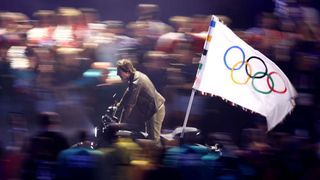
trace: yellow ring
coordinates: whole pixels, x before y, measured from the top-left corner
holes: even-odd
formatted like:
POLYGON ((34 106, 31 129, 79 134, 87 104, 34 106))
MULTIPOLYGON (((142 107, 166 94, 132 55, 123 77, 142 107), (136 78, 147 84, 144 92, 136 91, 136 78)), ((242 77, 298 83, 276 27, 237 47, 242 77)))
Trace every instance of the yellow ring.
POLYGON ((250 78, 251 75, 252 77, 252 70, 251 66, 248 62, 244 62, 249 68, 249 75, 245 82, 239 82, 235 80, 233 76, 233 72, 237 65, 241 64, 243 61, 240 61, 235 64, 233 66, 231 70, 231 78, 234 83, 239 84, 247 84, 250 78))

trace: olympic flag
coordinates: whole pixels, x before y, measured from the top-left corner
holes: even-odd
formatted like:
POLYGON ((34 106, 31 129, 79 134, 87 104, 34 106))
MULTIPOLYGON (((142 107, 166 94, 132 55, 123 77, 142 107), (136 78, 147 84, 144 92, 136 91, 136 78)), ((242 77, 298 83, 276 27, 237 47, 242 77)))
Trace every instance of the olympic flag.
POLYGON ((204 50, 201 58, 195 80, 193 85, 193 89, 216 96, 220 97, 244 108, 260 114, 266 117, 268 129, 269 131, 285 118, 288 113, 292 111, 295 105, 294 100, 297 94, 295 89, 286 76, 277 65, 261 53, 250 46, 242 40, 227 27, 219 21, 220 20, 214 15, 211 20, 207 38, 204 46, 204 50))

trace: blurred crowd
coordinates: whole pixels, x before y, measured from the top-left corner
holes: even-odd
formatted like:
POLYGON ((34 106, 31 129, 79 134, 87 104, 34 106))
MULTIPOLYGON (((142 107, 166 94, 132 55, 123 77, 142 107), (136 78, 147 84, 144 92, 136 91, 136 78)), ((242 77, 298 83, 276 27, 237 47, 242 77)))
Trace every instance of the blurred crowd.
POLYGON ((155 4, 139 4, 136 10, 138 15, 135 21, 126 23, 119 20, 101 20, 96 9, 88 8, 61 7, 54 10, 37 10, 31 18, 20 12, 0 12, 0 125, 3 132, 0 136, 0 179, 160 179, 167 178, 184 179, 213 179, 211 177, 233 179, 316 179, 320 176, 319 172, 320 144, 319 92, 320 18, 319 11, 311 6, 307 0, 274 0, 275 8, 273 12, 263 12, 257 16, 256 24, 246 29, 232 28, 232 21, 237 21, 225 15, 217 15, 223 23, 230 27, 239 37, 271 59, 284 71, 298 92, 295 109, 281 125, 266 134, 266 122, 260 116, 244 112, 240 108, 231 106, 217 97, 195 96, 188 124, 201 130, 201 137, 191 133, 181 146, 178 142, 169 142, 160 148, 147 141, 115 137, 106 134, 106 144, 97 148, 91 144, 92 129, 101 121, 101 116, 109 105, 115 100, 115 92, 121 96, 125 88, 116 75, 115 62, 121 58, 131 58, 137 69, 147 74, 160 92, 166 99, 167 112, 163 127, 164 133, 182 125, 198 64, 206 38, 211 15, 173 16, 166 21, 160 20, 159 13, 162 8, 155 4), (220 151, 213 147, 218 143, 220 151))

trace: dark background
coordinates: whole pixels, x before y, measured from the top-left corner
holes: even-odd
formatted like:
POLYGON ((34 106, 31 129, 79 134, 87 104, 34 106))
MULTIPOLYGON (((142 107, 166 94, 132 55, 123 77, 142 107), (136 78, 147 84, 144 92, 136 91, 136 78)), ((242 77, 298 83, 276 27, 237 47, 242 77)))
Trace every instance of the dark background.
MULTIPOLYGON (((9 11, 22 12, 32 18, 33 12, 40 9, 55 9, 60 6, 66 6, 79 8, 86 7, 94 8, 98 10, 101 20, 121 20, 125 22, 131 21, 137 19, 136 9, 136 5, 140 3, 154 3, 159 5, 161 9, 160 20, 167 21, 170 16, 179 15, 190 16, 196 14, 220 14, 229 16, 233 20, 232 27, 237 28, 246 28, 254 25, 256 16, 263 11, 272 11, 274 2, 271 0, 1 0, 0 11, 9 11)), ((319 1, 314 0, 313 5, 319 9, 320 5, 319 1)))
MULTIPOLYGON (((152 3, 157 4, 161 7, 160 16, 160 20, 167 22, 169 17, 178 15, 187 16, 191 16, 197 14, 203 14, 207 15, 212 14, 229 16, 232 20, 231 28, 243 28, 243 29, 255 26, 257 16, 262 12, 272 12, 274 8, 274 4, 273 0, 0 0, 0 11, 6 11, 21 12, 33 19, 32 15, 36 10, 43 9, 50 9, 54 10, 62 6, 81 8, 87 7, 97 9, 101 20, 121 20, 126 23, 137 19, 136 6, 141 3, 152 3)), ((220 130, 233 131, 240 131, 243 126, 252 118, 253 114, 249 112, 245 112, 240 108, 236 108, 216 97, 215 100, 210 102, 210 108, 221 110, 218 112, 212 112, 208 116, 206 121, 200 121, 204 124, 195 124, 195 128, 199 126, 204 127, 204 131, 216 131, 220 130), (212 117, 216 120, 214 121, 210 121, 212 117), (237 119, 244 119, 245 121, 240 121, 237 119)), ((320 10, 320 0, 313 0, 313 6, 320 10)), ((289 123, 283 123, 277 127, 281 129, 284 125, 288 126, 292 125, 289 123)), ((262 119, 258 114, 256 118, 254 114, 254 119, 262 119)), ((192 126, 192 121, 187 123, 192 126)), ((181 125, 182 121, 176 124, 181 125)), ((298 112, 302 116, 305 114, 298 112)), ((293 115, 288 117, 290 118, 294 117, 293 115)), ((237 136, 240 133, 236 132, 237 136)))

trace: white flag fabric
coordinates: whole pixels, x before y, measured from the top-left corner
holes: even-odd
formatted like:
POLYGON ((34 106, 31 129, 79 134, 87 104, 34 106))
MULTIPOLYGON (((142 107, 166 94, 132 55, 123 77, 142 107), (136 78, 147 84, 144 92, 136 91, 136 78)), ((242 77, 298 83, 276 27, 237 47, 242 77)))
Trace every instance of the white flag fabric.
POLYGON ((220 97, 244 108, 260 114, 266 117, 268 129, 269 131, 285 118, 288 113, 292 111, 295 105, 294 100, 297 94, 295 89, 286 76, 277 65, 261 53, 250 46, 231 31, 228 27, 221 23, 217 17, 213 16, 211 20, 206 41, 204 46, 204 50, 200 61, 196 77, 193 85, 193 89, 216 96, 220 97))

